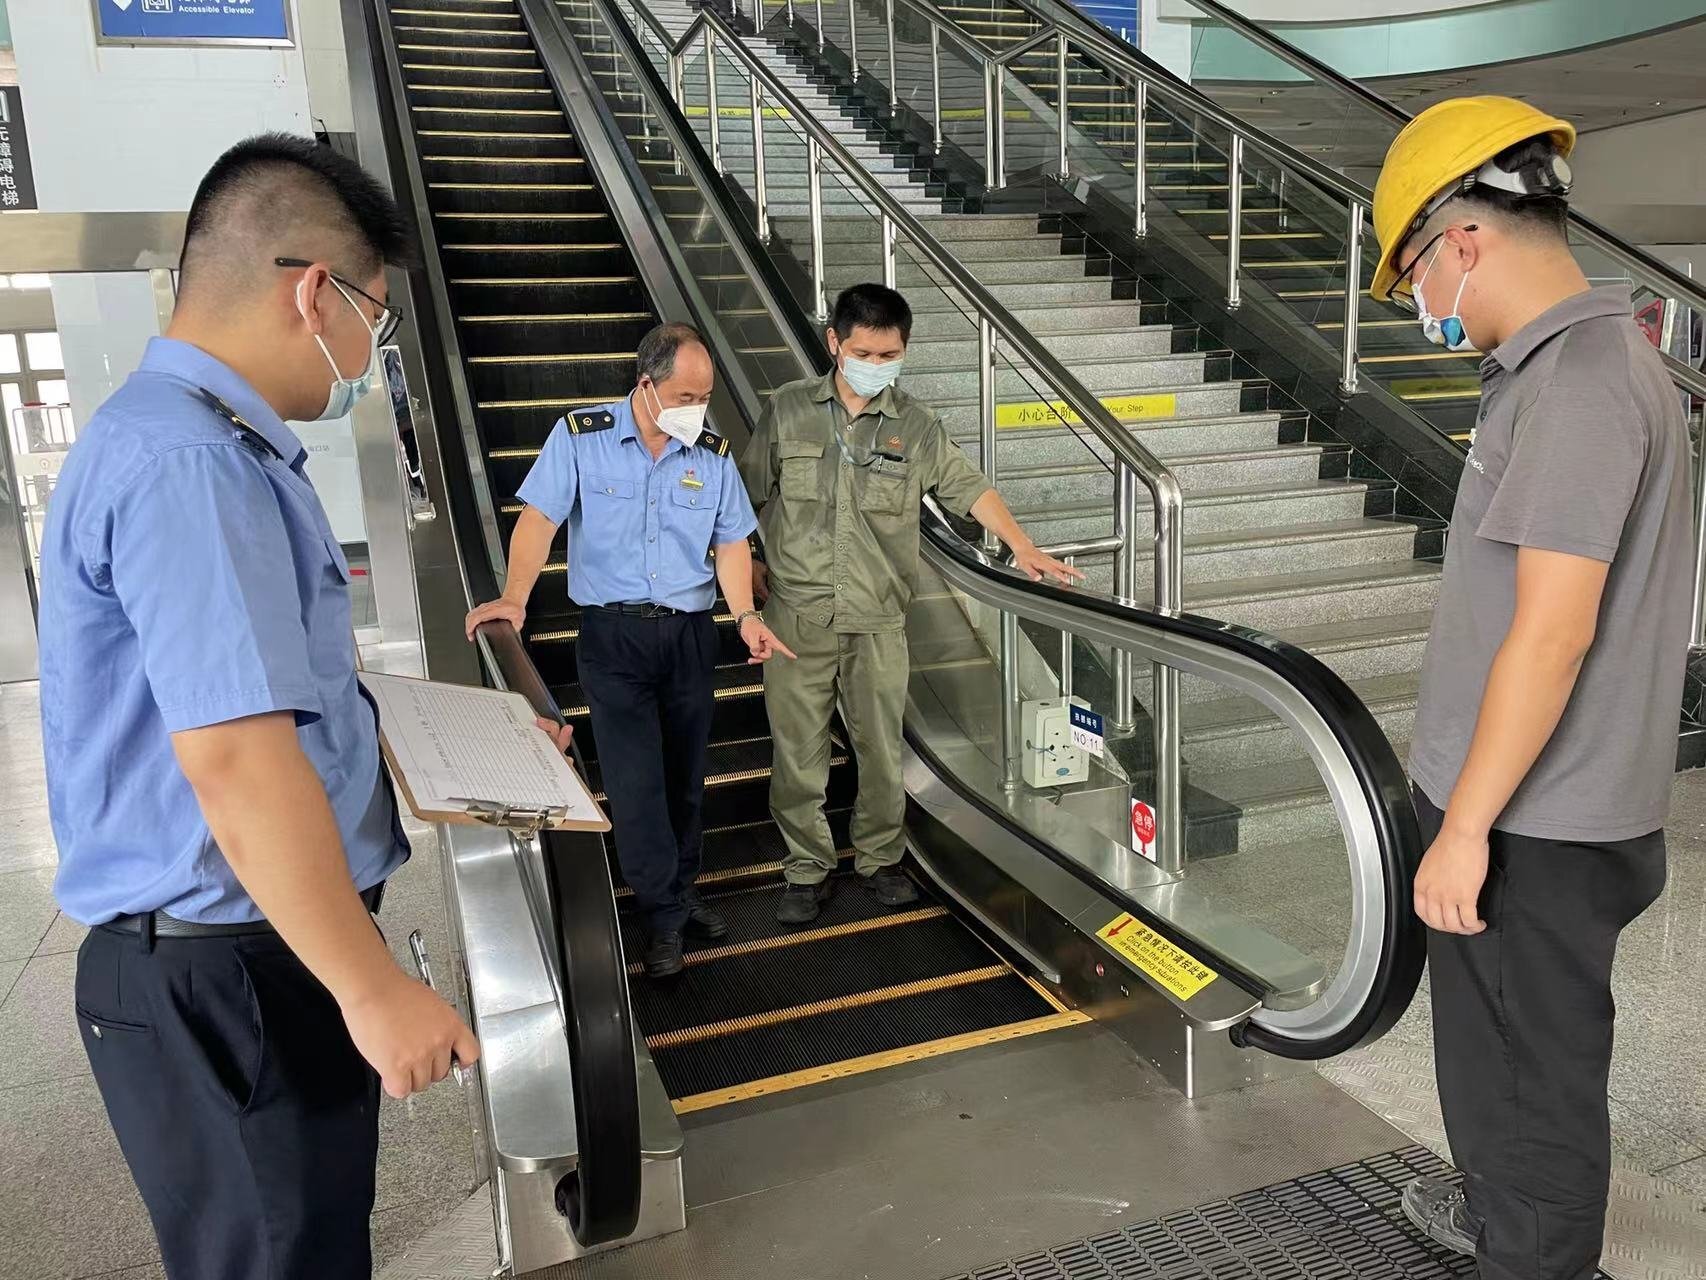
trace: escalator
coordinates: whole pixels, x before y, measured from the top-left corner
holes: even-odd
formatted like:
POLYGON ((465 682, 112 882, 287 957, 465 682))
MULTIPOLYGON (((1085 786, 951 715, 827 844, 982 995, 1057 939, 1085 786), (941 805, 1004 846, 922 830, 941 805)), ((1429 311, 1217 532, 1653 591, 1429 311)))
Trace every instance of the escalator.
MULTIPOLYGON (((565 1245, 533 1224, 567 1219, 576 1251, 679 1228, 681 1131, 647 1102, 684 1117, 906 1063, 1123 1018, 1145 992, 1170 1026, 1194 1028, 1186 1073, 1218 1052, 1311 1059, 1378 1037, 1407 1005, 1421 962, 1402 887, 1418 849, 1397 763, 1368 712, 1326 667, 1252 632, 1027 583, 963 538, 966 530, 925 512, 927 578, 907 623, 914 653, 908 731, 909 836, 920 903, 890 914, 850 883, 847 820, 857 772, 838 735, 828 806, 844 869, 819 921, 797 932, 774 923, 782 842, 766 811, 771 756, 761 689, 719 600, 716 705, 706 787, 703 893, 732 926, 726 942, 689 951, 681 979, 653 984, 634 963, 642 938, 606 841, 547 832, 539 842, 444 833, 462 936, 460 962, 483 1043, 481 1127, 495 1160, 494 1213, 517 1270, 565 1245), (1328 804, 1345 826, 1281 853, 1310 927, 1261 917, 1277 895, 1231 856, 1181 882, 1129 857, 1130 801, 1163 776, 1147 751, 1150 710, 1180 672, 1192 694, 1265 692, 1281 734, 1302 735, 1325 766, 1328 804), (1073 681, 1088 689, 1124 670, 1143 713, 1078 793, 1007 789, 1000 775, 1019 707, 1073 681)), ((637 338, 658 318, 693 320, 707 336, 720 377, 710 420, 740 448, 771 387, 826 366, 797 262, 759 238, 738 185, 719 176, 694 119, 670 108, 665 73, 611 7, 538 0, 346 0, 364 14, 394 187, 417 219, 425 262, 408 277, 412 329, 423 350, 435 451, 462 574, 460 608, 495 593, 520 484, 557 417, 628 393, 637 338)), ((522 635, 483 631, 484 677, 523 691, 540 711, 574 723, 579 767, 601 793, 600 754, 574 664, 579 613, 565 601, 564 543, 557 542, 522 635)), ((990 392, 996 401, 1065 398, 1093 419, 1097 401, 968 276, 950 273, 937 337, 949 372, 968 297, 1004 333, 1013 359, 990 392)), ((1101 435, 1117 466, 1159 466, 1145 448, 1101 435)), ((842 272, 865 275, 867 237, 847 234, 842 272)), ((907 268, 922 286, 944 271, 940 244, 907 268)), ((1061 439, 1089 449, 1065 412, 1054 413, 1061 439)), ((862 204, 841 200, 850 233, 862 204)), ((1102 461, 1072 475, 1115 475, 1102 461)))
MULTIPOLYGON (((771 750, 759 676, 752 668, 721 600, 715 617, 721 646, 706 787, 703 888, 707 901, 731 922, 731 943, 688 951, 686 975, 668 984, 647 982, 638 963, 629 963, 634 1017, 670 1098, 684 1111, 951 1048, 1065 1026, 1083 1020, 1019 974, 928 893, 914 910, 886 912, 852 879, 847 826, 857 773, 844 747, 832 759, 828 809, 843 862, 837 890, 814 927, 802 931, 775 924, 783 841, 767 813, 771 750)), ((426 190, 500 535, 505 546, 521 509, 514 496, 557 418, 576 409, 623 398, 632 389, 637 340, 661 318, 561 106, 515 0, 397 0, 390 9, 426 190)), ((598 747, 574 661, 580 616, 566 596, 566 533, 561 531, 530 607, 525 647, 575 734, 594 793, 603 798, 598 747)), ((623 910, 624 954, 637 958, 644 950, 643 923, 623 910)), ((580 48, 601 81, 615 74, 590 38, 580 48)), ((656 187, 665 196, 692 191, 685 181, 656 187)), ((630 900, 613 863, 619 905, 630 900)))

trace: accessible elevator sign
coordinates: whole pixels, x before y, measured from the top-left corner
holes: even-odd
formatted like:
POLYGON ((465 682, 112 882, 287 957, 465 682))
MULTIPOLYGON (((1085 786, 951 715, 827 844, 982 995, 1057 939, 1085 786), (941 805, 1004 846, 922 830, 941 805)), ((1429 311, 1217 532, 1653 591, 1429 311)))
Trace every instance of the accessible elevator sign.
POLYGON ((98 42, 109 44, 218 44, 290 46, 293 42, 290 21, 290 0, 95 0, 98 42))

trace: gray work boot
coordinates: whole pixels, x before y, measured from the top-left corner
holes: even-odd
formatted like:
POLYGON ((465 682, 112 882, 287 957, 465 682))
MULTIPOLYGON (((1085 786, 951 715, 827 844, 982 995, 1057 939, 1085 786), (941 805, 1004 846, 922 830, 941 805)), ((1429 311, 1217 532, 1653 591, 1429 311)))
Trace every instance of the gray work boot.
POLYGON ((1476 1254, 1481 1225, 1469 1211, 1464 1194, 1457 1185, 1440 1178, 1420 1177, 1407 1184, 1402 1197, 1402 1209, 1407 1219, 1428 1239, 1456 1253, 1471 1256, 1476 1254))

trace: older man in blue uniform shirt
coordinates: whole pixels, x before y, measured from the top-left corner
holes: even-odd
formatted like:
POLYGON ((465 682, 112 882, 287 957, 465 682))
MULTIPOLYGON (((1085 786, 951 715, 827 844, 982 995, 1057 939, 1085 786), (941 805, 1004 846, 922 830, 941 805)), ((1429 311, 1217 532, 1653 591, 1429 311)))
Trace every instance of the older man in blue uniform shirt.
POLYGON ((757 521, 724 438, 702 426, 715 374, 701 335, 685 324, 664 324, 645 335, 638 348, 638 386, 624 401, 577 411, 558 422, 517 495, 526 505, 512 536, 504 596, 471 612, 468 628, 499 618, 522 627, 526 606, 560 524, 568 521, 568 595, 584 610, 576 661, 591 715, 622 873, 649 925, 646 971, 661 978, 681 972, 685 929, 711 940, 727 935, 727 925, 693 891, 701 853, 701 806, 718 649, 712 610, 719 584, 753 663, 792 653, 778 643, 753 605, 750 538, 757 521))
POLYGON ((384 263, 407 250, 405 227, 385 192, 355 164, 307 139, 272 134, 233 147, 207 174, 189 210, 178 306, 165 337, 151 342, 140 369, 95 413, 69 455, 51 506, 42 554, 41 696, 50 810, 61 859, 56 891, 66 914, 92 927, 78 954, 76 1016, 93 1072, 173 1280, 355 1280, 369 1275, 380 1083, 395 1097, 426 1088, 479 1048, 453 1009, 395 964, 371 917, 385 880, 409 855, 379 754, 375 713, 357 683, 345 560, 305 470, 306 451, 285 421, 342 416, 369 385, 396 313, 385 304, 384 263))

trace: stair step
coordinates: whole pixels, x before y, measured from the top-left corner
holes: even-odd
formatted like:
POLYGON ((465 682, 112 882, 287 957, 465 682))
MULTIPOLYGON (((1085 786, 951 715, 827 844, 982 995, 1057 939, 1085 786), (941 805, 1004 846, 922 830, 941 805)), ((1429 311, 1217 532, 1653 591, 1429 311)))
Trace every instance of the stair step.
POLYGON ((1440 573, 1438 565, 1422 561, 1406 560, 1217 581, 1194 586, 1186 579, 1185 608, 1190 612, 1282 635, 1306 627, 1358 618, 1431 610, 1437 598, 1440 573))
MULTIPOLYGON (((1301 484, 1255 485, 1194 492, 1184 508, 1184 528, 1187 535, 1276 526, 1292 519, 1307 523, 1356 518, 1362 515, 1369 497, 1369 487, 1364 481, 1312 480, 1301 484)), ((1013 511, 1030 534, 1041 544, 1091 540, 1111 535, 1113 528, 1113 503, 1109 501, 1040 507, 1015 506, 1013 511)), ((1146 531, 1153 526, 1152 514, 1140 500, 1139 529, 1146 531)))
MULTIPOLYGON (((1225 696, 1186 703, 1182 715, 1182 750, 1194 782, 1226 771, 1290 761, 1307 754, 1297 734, 1257 700, 1242 696, 1225 696)), ((1390 740, 1407 739, 1413 730, 1420 671, 1410 670, 1352 680, 1349 687, 1375 717, 1390 740)))
MULTIPOLYGON (((1207 353, 1189 353, 1143 356, 1094 356, 1086 352, 1071 361, 1071 372, 1086 389, 1097 394, 1138 393, 1155 386, 1172 387, 1206 381, 1207 353)), ((906 373, 906 387, 911 394, 928 401, 976 390, 980 371, 973 365, 931 367, 906 373)), ((996 361, 996 394, 1004 398, 1035 394, 1052 398, 1058 394, 1049 382, 1027 365, 1014 365, 1006 355, 996 361)))

